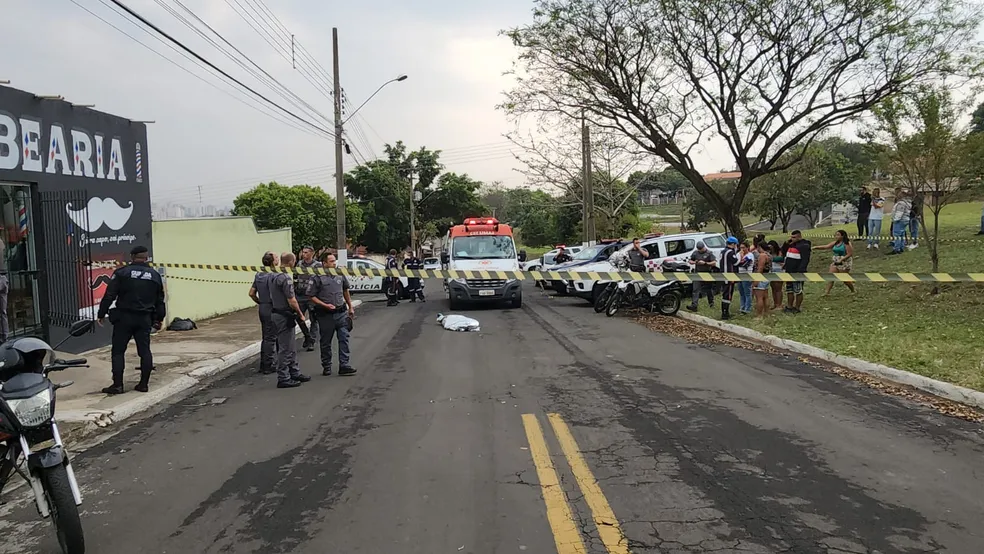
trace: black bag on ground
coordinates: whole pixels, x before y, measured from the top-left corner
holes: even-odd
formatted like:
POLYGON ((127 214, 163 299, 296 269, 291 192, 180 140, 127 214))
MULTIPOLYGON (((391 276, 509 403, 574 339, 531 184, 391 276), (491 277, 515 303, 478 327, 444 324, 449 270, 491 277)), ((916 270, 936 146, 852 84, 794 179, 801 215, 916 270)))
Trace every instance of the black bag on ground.
POLYGON ((197 329, 197 325, 192 320, 183 318, 176 318, 172 320, 167 329, 171 331, 188 331, 192 330, 197 329))

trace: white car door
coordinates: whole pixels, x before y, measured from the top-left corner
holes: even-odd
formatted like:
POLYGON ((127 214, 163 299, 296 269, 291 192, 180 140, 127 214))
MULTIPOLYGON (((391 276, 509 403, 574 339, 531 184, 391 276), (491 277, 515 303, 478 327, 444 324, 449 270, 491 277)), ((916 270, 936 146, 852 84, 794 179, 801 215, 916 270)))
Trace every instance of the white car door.
MULTIPOLYGON (((362 278, 365 279, 365 287, 363 290, 374 292, 382 292, 383 288, 383 277, 377 275, 362 278)), ((380 270, 384 269, 384 266, 380 264, 364 260, 358 260, 358 269, 371 269, 380 270)))

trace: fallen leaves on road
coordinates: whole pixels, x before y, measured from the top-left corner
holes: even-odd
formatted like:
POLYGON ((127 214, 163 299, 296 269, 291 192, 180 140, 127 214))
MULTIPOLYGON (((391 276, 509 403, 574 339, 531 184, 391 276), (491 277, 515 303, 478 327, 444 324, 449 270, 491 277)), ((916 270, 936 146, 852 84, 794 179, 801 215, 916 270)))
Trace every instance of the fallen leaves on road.
MULTIPOLYGON (((886 394, 907 399, 933 408, 940 414, 973 422, 984 423, 984 412, 960 403, 927 394, 914 388, 880 380, 869 375, 802 356, 797 356, 800 362, 810 365, 860 383, 886 394)), ((681 338, 695 344, 714 345, 721 345, 755 351, 773 355, 792 356, 793 354, 775 348, 771 346, 744 339, 718 329, 704 326, 674 317, 665 317, 640 312, 635 319, 650 330, 681 338)))

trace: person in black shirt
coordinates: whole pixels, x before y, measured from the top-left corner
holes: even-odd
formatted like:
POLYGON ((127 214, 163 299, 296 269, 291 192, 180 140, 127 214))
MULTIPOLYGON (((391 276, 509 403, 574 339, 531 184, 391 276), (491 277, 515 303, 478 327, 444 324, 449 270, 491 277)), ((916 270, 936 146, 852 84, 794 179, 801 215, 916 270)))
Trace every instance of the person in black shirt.
POLYGON ((866 237, 869 231, 868 226, 868 219, 870 215, 872 206, 872 197, 867 188, 868 187, 861 187, 861 193, 859 198, 857 207, 858 209, 857 226, 859 237, 866 237))
POLYGON ((559 250, 554 259, 554 264, 557 265, 569 262, 573 259, 564 247, 560 247, 559 250))
MULTIPOLYGON (((726 273, 738 273, 739 256, 737 252, 739 242, 736 237, 728 236, 726 243, 726 247, 721 252, 722 270, 726 273)), ((726 320, 730 319, 730 307, 733 297, 735 287, 735 283, 728 281, 722 288, 721 320, 726 320)))
MULTIPOLYGON (((425 301, 421 279, 418 277, 408 277, 407 291, 410 297, 410 301, 413 303, 419 298, 421 302, 425 301)), ((423 262, 412 251, 403 262, 403 269, 419 270, 423 269, 423 262)))
MULTIPOLYGON (((784 269, 786 273, 803 273, 807 272, 811 256, 812 246, 811 242, 803 238, 800 230, 796 230, 791 233, 791 238, 783 245, 784 269)), ((786 282, 787 304, 783 311, 787 313, 800 313, 804 297, 803 290, 804 283, 800 281, 786 282)))
POLYGON ((148 265, 148 249, 142 245, 131 249, 131 263, 114 271, 100 304, 97 316, 100 327, 107 315, 113 326, 111 354, 113 384, 101 390, 107 394, 120 394, 124 392, 123 379, 126 349, 130 340, 134 340, 140 360, 141 379, 134 389, 140 392, 148 392, 150 375, 153 368, 153 358, 150 346, 150 336, 152 327, 159 330, 166 314, 163 282, 159 273, 148 265), (115 308, 109 309, 115 301, 115 308))
MULTIPOLYGON (((382 285, 387 298, 387 306, 395 306, 399 304, 399 277, 384 277, 382 285)), ((398 269, 397 252, 395 249, 391 249, 389 255, 386 260, 385 269, 398 269)))

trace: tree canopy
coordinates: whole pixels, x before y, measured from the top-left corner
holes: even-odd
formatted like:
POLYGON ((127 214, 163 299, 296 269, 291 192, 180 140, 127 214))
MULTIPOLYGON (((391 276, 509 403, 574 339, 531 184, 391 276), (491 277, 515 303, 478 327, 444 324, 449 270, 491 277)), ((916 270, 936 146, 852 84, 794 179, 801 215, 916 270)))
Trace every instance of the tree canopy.
POLYGON ((450 226, 469 216, 484 215, 487 209, 481 202, 478 193, 483 184, 465 174, 445 172, 440 160, 440 150, 432 150, 422 147, 414 151, 409 151, 402 141, 384 147, 385 157, 359 166, 345 175, 346 190, 350 198, 363 209, 366 228, 360 240, 369 250, 380 252, 409 246, 411 184, 419 199, 414 201, 416 237, 415 243, 444 234, 450 226))
POLYGON ((536 0, 531 23, 506 31, 520 51, 516 72, 518 83, 501 107, 513 116, 546 115, 578 119, 584 112, 594 125, 618 131, 683 175, 717 212, 733 234, 744 236, 739 214, 753 179, 790 168, 825 131, 855 118, 909 87, 936 82, 946 75, 969 73, 977 62, 980 13, 961 0, 900 1, 862 0, 830 4, 813 0, 768 0, 738 3, 727 0, 536 0), (693 152, 711 138, 727 145, 741 176, 728 191, 719 191, 706 182, 694 163, 693 152))
MULTIPOLYGON (((317 249, 336 246, 336 201, 322 189, 307 185, 286 186, 271 182, 261 184, 235 197, 232 216, 251 216, 259 229, 266 230, 292 228, 292 248, 297 252, 304 245, 309 245, 317 249)), ((365 228, 362 209, 349 201, 346 205, 346 227, 350 238, 357 239, 365 228)))

